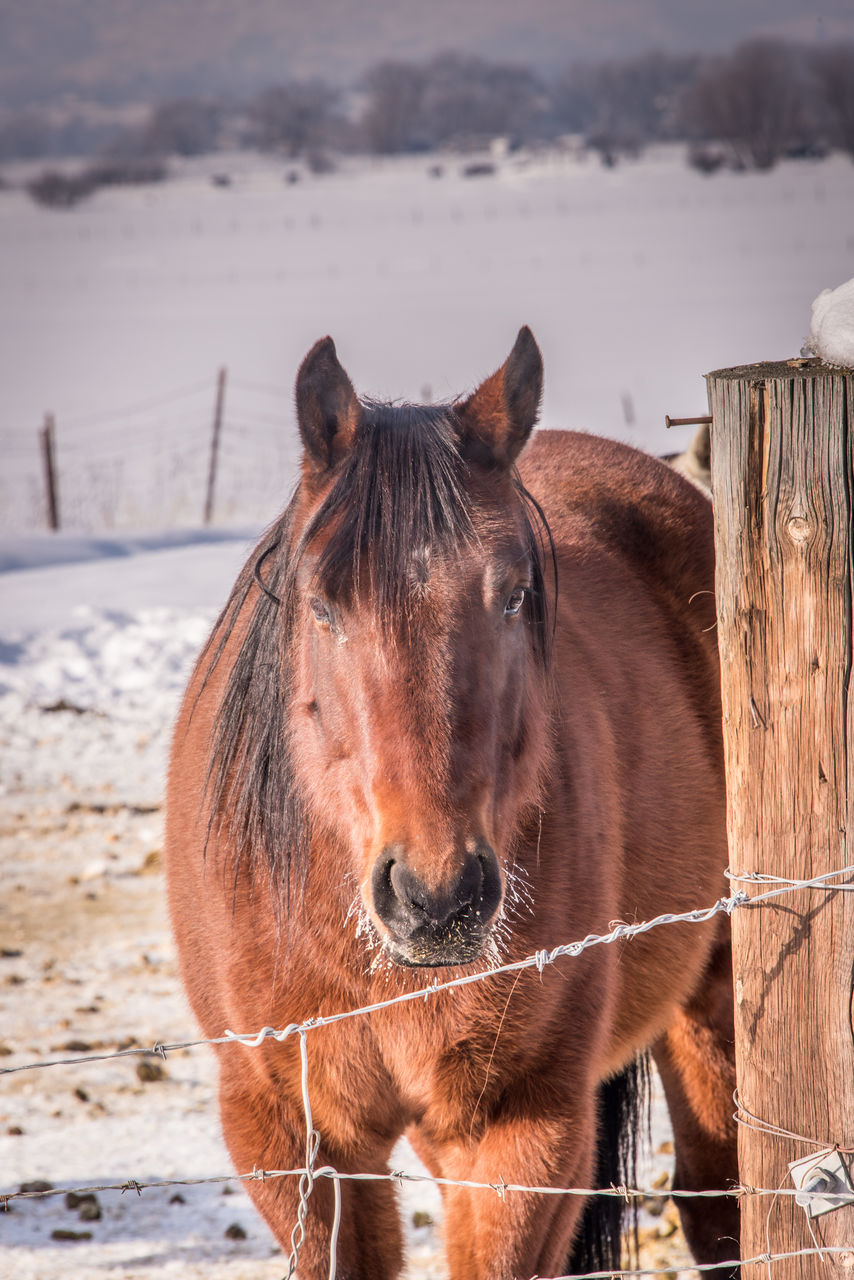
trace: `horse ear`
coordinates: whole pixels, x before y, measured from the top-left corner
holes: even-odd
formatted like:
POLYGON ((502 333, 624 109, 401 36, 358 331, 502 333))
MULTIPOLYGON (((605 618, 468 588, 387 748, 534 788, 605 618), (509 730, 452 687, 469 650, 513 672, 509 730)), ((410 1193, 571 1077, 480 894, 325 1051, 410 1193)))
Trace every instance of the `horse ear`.
POLYGON ((461 426, 461 449, 467 461, 484 466, 510 467, 522 448, 537 421, 543 385, 543 365, 541 353, 530 329, 525 325, 520 330, 513 348, 505 364, 481 384, 472 395, 454 407, 461 426))
POLYGON ((338 360, 333 339, 327 336, 315 343, 302 362, 296 380, 296 403, 298 423, 305 450, 305 456, 314 471, 319 472, 332 468, 349 450, 361 418, 361 407, 349 378, 338 360))

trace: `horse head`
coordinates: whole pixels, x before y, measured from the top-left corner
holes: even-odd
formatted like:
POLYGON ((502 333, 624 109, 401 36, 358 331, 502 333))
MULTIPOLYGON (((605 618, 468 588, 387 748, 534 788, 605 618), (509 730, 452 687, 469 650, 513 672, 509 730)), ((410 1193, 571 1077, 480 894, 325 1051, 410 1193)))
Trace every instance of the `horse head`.
POLYGON ((391 406, 359 401, 328 337, 315 344, 300 367, 295 398, 304 453, 290 536, 292 576, 288 747, 313 830, 341 848, 359 888, 360 907, 392 960, 403 965, 459 965, 484 955, 502 910, 515 835, 535 801, 547 750, 544 686, 548 643, 541 529, 513 465, 535 423, 542 387, 542 358, 529 329, 522 329, 507 362, 466 399, 449 406, 391 406))

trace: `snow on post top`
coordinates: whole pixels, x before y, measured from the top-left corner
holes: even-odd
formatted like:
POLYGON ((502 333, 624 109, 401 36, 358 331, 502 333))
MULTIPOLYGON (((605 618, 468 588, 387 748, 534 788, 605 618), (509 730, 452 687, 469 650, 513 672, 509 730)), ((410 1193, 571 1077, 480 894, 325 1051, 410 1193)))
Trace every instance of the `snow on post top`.
POLYGON ((854 278, 835 289, 826 289, 813 301, 810 333, 806 346, 825 363, 854 369, 854 278))

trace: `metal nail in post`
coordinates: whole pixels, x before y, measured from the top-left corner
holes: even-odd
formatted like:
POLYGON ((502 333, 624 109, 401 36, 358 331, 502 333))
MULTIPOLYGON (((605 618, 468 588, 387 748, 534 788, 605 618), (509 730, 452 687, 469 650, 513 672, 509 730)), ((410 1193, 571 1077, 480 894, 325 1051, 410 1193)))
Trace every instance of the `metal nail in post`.
POLYGON ((690 425, 712 425, 712 415, 703 415, 692 417, 673 417, 669 414, 665 416, 665 424, 668 429, 675 426, 690 425))

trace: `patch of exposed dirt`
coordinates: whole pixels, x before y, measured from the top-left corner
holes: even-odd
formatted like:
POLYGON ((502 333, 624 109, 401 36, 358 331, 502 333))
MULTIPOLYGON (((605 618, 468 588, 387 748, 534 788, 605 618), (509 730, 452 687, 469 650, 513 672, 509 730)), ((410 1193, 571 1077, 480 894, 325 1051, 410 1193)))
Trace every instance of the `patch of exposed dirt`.
MULTIPOLYGON (((5 871, 0 911, 0 1069, 35 1061, 76 1059, 126 1046, 185 1039, 193 1034, 193 1021, 179 987, 160 871, 163 815, 149 806, 124 806, 109 794, 81 803, 59 789, 51 793, 20 792, 0 798, 0 858, 5 871)), ((213 1060, 205 1049, 152 1059, 158 1070, 146 1070, 147 1057, 82 1063, 0 1076, 0 1195, 36 1181, 61 1189, 162 1178, 179 1179, 231 1173, 230 1165, 218 1134, 213 1060)), ((283 1256, 238 1183, 227 1181, 220 1185, 146 1190, 140 1195, 105 1190, 77 1204, 63 1196, 11 1201, 0 1217, 4 1273, 21 1280, 43 1280, 64 1273, 85 1280, 109 1275, 117 1280, 149 1280, 151 1274, 223 1280, 269 1280, 282 1274, 283 1256)))

